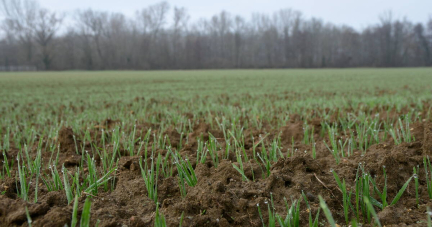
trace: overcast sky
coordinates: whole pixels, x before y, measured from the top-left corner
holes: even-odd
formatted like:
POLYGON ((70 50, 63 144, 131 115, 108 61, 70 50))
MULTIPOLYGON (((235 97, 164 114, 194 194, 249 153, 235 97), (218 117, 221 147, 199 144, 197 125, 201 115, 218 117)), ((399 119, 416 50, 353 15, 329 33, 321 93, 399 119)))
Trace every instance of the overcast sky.
MULTIPOLYGON (((249 18, 252 12, 271 13, 279 9, 290 8, 303 12, 307 18, 314 17, 320 18, 327 22, 332 22, 336 24, 345 24, 350 25, 357 29, 363 28, 378 21, 378 16, 385 11, 392 10, 395 18, 401 18, 405 17, 414 22, 425 22, 432 14, 432 0, 216 0, 212 1, 200 0, 167 0, 171 7, 178 6, 187 8, 191 17, 191 21, 195 21, 200 18, 209 18, 220 11, 225 10, 233 14, 249 18)), ((144 1, 130 0, 39 0, 40 4, 44 7, 54 10, 68 12, 72 12, 76 9, 84 9, 91 8, 97 10, 116 12, 121 12, 129 16, 133 16, 135 11, 156 3, 160 2, 160 0, 148 0, 144 1)))

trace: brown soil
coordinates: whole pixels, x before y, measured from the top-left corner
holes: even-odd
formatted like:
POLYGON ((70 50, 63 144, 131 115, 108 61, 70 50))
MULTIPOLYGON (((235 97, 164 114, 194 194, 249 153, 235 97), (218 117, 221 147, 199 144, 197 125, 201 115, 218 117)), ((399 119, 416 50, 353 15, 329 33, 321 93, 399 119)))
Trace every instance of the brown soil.
MULTIPOLYGON (((432 203, 427 195, 425 175, 423 168, 423 156, 432 154, 432 124, 428 122, 414 124, 412 131, 417 141, 410 143, 403 143, 397 146, 390 140, 370 147, 364 155, 357 149, 351 157, 343 158, 338 166, 323 143, 318 130, 315 131, 317 146, 317 160, 311 157, 311 146, 299 143, 303 137, 303 122, 299 116, 280 129, 272 129, 269 125, 259 129, 248 128, 244 132, 246 153, 251 157, 253 144, 252 135, 256 143, 264 132, 269 132, 268 142, 280 133, 284 154, 292 147, 292 137, 296 141, 295 146, 296 151, 292 157, 281 159, 272 166, 270 176, 265 177, 261 165, 252 160, 245 164, 246 176, 252 181, 242 181, 242 176, 232 167, 236 160, 233 156, 226 160, 221 160, 217 168, 209 160, 204 164, 194 165, 199 183, 194 187, 189 187, 186 198, 181 197, 175 172, 174 177, 164 178, 161 175, 158 184, 158 199, 160 210, 166 217, 168 226, 178 226, 183 213, 183 226, 263 226, 258 214, 257 204, 263 209, 264 220, 268 220, 267 204, 273 196, 276 211, 281 214, 286 214, 284 198, 289 202, 300 198, 302 191, 306 194, 311 206, 309 211, 302 202, 301 209, 301 226, 307 226, 309 212, 315 215, 319 206, 318 194, 324 197, 335 219, 341 226, 345 224, 342 207, 342 195, 337 186, 331 171, 336 171, 341 179, 345 179, 349 189, 353 187, 357 169, 360 164, 374 177, 381 188, 384 184, 382 169, 384 165, 389 176, 387 180, 389 200, 393 198, 402 186, 413 173, 413 167, 420 166, 419 180, 420 186, 420 206, 416 204, 413 180, 399 202, 395 205, 377 212, 383 226, 425 226, 426 210, 432 203)), ((111 191, 103 192, 92 198, 92 226, 100 219, 99 226, 152 226, 155 218, 156 205, 149 199, 141 173, 138 156, 128 156, 125 152, 120 158, 116 178, 115 188, 111 191)), ((71 222, 72 204, 68 205, 64 191, 49 192, 43 184, 39 182, 39 198, 37 203, 25 202, 17 197, 17 185, 15 179, 0 180, 0 191, 6 191, 0 198, 0 226, 27 226, 25 211, 27 206, 33 221, 32 226, 63 226, 71 222)), ((58 137, 60 148, 58 169, 64 164, 72 172, 82 158, 75 151, 74 131, 70 128, 61 128, 58 137)), ((223 132, 218 130, 212 130, 210 126, 202 122, 195 126, 193 132, 183 137, 181 155, 187 155, 194 164, 198 138, 208 139, 210 133, 223 143, 223 132), (185 144, 187 136, 189 143, 185 144)), ((173 128, 168 128, 165 133, 169 138, 173 147, 179 146, 181 135, 173 128)), ((143 123, 137 125, 138 135, 143 135, 154 125, 143 123)), ((110 128, 118 122, 108 119, 98 125, 102 127, 110 128)), ((308 121, 316 128, 321 127, 318 118, 308 121)), ((34 199, 34 185, 31 185, 29 198, 34 199)), ((79 206, 80 214, 85 198, 81 197, 79 206)), ((43 155, 43 160, 46 164, 51 156, 43 155)), ((96 127, 93 133, 100 133, 100 128, 96 127)), ((7 154, 13 157, 17 152, 12 151, 7 154)), ((78 132, 75 140, 81 144, 78 132)), ((166 155, 166 151, 160 150, 161 155, 166 155)), ((321 220, 325 219, 321 212, 321 220)), ((259 144, 256 149, 261 149, 259 144)))

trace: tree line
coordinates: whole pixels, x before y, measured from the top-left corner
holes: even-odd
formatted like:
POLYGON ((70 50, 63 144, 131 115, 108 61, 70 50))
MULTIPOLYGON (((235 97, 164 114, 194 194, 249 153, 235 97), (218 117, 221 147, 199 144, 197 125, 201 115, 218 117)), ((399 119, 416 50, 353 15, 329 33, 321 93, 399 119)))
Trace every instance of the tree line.
POLYGON ((337 25, 315 18, 306 18, 301 12, 290 9, 283 9, 271 14, 254 13, 249 20, 223 11, 209 18, 191 22, 188 11, 181 7, 172 7, 165 1, 137 11, 134 17, 129 18, 120 13, 110 13, 91 9, 79 10, 67 17, 63 14, 51 11, 38 5, 34 0, 0 0, 1 10, 4 20, 0 23, 4 34, 0 39, 0 65, 5 69, 9 66, 26 65, 35 66, 39 70, 136 70, 159 69, 199 69, 222 68, 315 68, 338 67, 411 67, 432 65, 432 17, 425 23, 413 23, 406 19, 395 19, 390 12, 383 13, 376 24, 371 25, 359 31, 347 25, 337 25))

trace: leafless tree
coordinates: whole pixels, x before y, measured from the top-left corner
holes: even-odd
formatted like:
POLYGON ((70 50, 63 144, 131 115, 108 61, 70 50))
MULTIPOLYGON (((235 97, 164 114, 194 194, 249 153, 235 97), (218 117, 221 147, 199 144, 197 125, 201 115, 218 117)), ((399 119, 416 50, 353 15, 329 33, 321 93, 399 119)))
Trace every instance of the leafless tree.
POLYGON ((58 31, 62 22, 62 17, 57 15, 55 12, 51 12, 46 9, 39 9, 37 13, 36 17, 34 21, 34 27, 32 27, 35 37, 35 42, 39 45, 40 49, 40 54, 45 71, 51 69, 51 65, 55 52, 53 42, 55 35, 58 31))
POLYGON ((158 49, 152 48, 156 46, 157 38, 164 25, 166 24, 166 18, 169 8, 169 4, 166 2, 161 2, 136 12, 136 18, 137 30, 140 34, 142 38, 140 44, 141 48, 140 49, 143 54, 142 58, 144 62, 144 67, 147 68, 152 67, 157 64, 157 60, 155 58, 154 52, 158 51, 158 49))
POLYGON ((172 62, 173 66, 177 67, 181 67, 185 62, 184 61, 184 57, 182 54, 182 46, 183 42, 182 41, 188 28, 188 24, 190 17, 186 9, 182 8, 174 7, 174 13, 173 20, 171 41, 172 43, 172 62))
POLYGON ((58 32, 62 21, 62 17, 44 8, 40 8, 36 1, 28 0, 2 0, 2 11, 6 18, 3 26, 7 31, 15 36, 19 39, 25 54, 27 63, 34 63, 38 64, 40 62, 33 62, 35 61, 34 57, 37 56, 42 64, 44 69, 49 70, 51 65, 54 52, 53 47, 53 42, 55 34, 58 32))
POLYGON ((317 18, 307 18, 300 12, 290 9, 283 9, 271 14, 255 13, 248 19, 223 11, 210 17, 191 22, 186 8, 174 7, 171 12, 168 2, 161 2, 137 11, 135 17, 129 18, 122 14, 97 11, 90 9, 77 11, 72 18, 76 24, 62 23, 63 16, 40 7, 34 0, 0 0, 2 20, 0 26, 4 34, 0 39, 0 65, 16 65, 32 64, 43 70, 58 69, 78 69, 97 70, 120 69, 191 69, 214 68, 304 68, 331 67, 381 67, 426 66, 432 65, 432 16, 427 23, 413 23, 403 18, 397 18, 389 11, 381 14, 377 23, 358 30, 346 25, 336 25, 317 18))
POLYGON ((34 23, 35 19, 37 15, 37 11, 39 7, 36 1, 28 0, 1 0, 1 9, 5 19, 2 27, 10 34, 16 37, 19 41, 23 51, 24 51, 24 61, 27 63, 32 63, 34 55, 33 31, 34 23))
POLYGON ((83 11, 77 11, 77 20, 79 32, 83 42, 82 47, 87 56, 88 65, 93 65, 94 60, 92 55, 91 50, 94 46, 101 65, 101 69, 105 69, 107 66, 106 56, 102 49, 103 36, 106 28, 108 13, 104 12, 95 11, 90 9, 83 11))

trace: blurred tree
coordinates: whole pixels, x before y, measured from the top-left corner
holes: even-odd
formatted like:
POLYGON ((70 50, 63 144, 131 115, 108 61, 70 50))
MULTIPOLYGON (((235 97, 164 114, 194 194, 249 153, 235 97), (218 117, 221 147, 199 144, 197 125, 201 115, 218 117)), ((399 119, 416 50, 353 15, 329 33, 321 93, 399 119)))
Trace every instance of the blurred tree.
POLYGON ((201 19, 191 23, 187 9, 175 6, 170 15, 170 5, 166 2, 161 2, 137 11, 134 18, 127 18, 124 14, 96 11, 91 9, 76 11, 67 23, 63 23, 64 16, 40 7, 35 0, 0 0, 0 7, 3 18, 0 28, 5 32, 0 39, 0 65, 37 65, 39 69, 83 69, 92 70, 125 69, 191 69, 214 68, 296 68, 339 67, 379 67, 432 66, 432 16, 427 23, 414 24, 405 19, 394 18, 391 11, 385 12, 379 16, 379 22, 359 31, 347 25, 335 25, 316 18, 306 19, 301 12, 290 9, 283 9, 271 14, 254 13, 249 20, 223 11, 207 19, 201 19), (172 19, 167 18, 172 14, 172 19))

